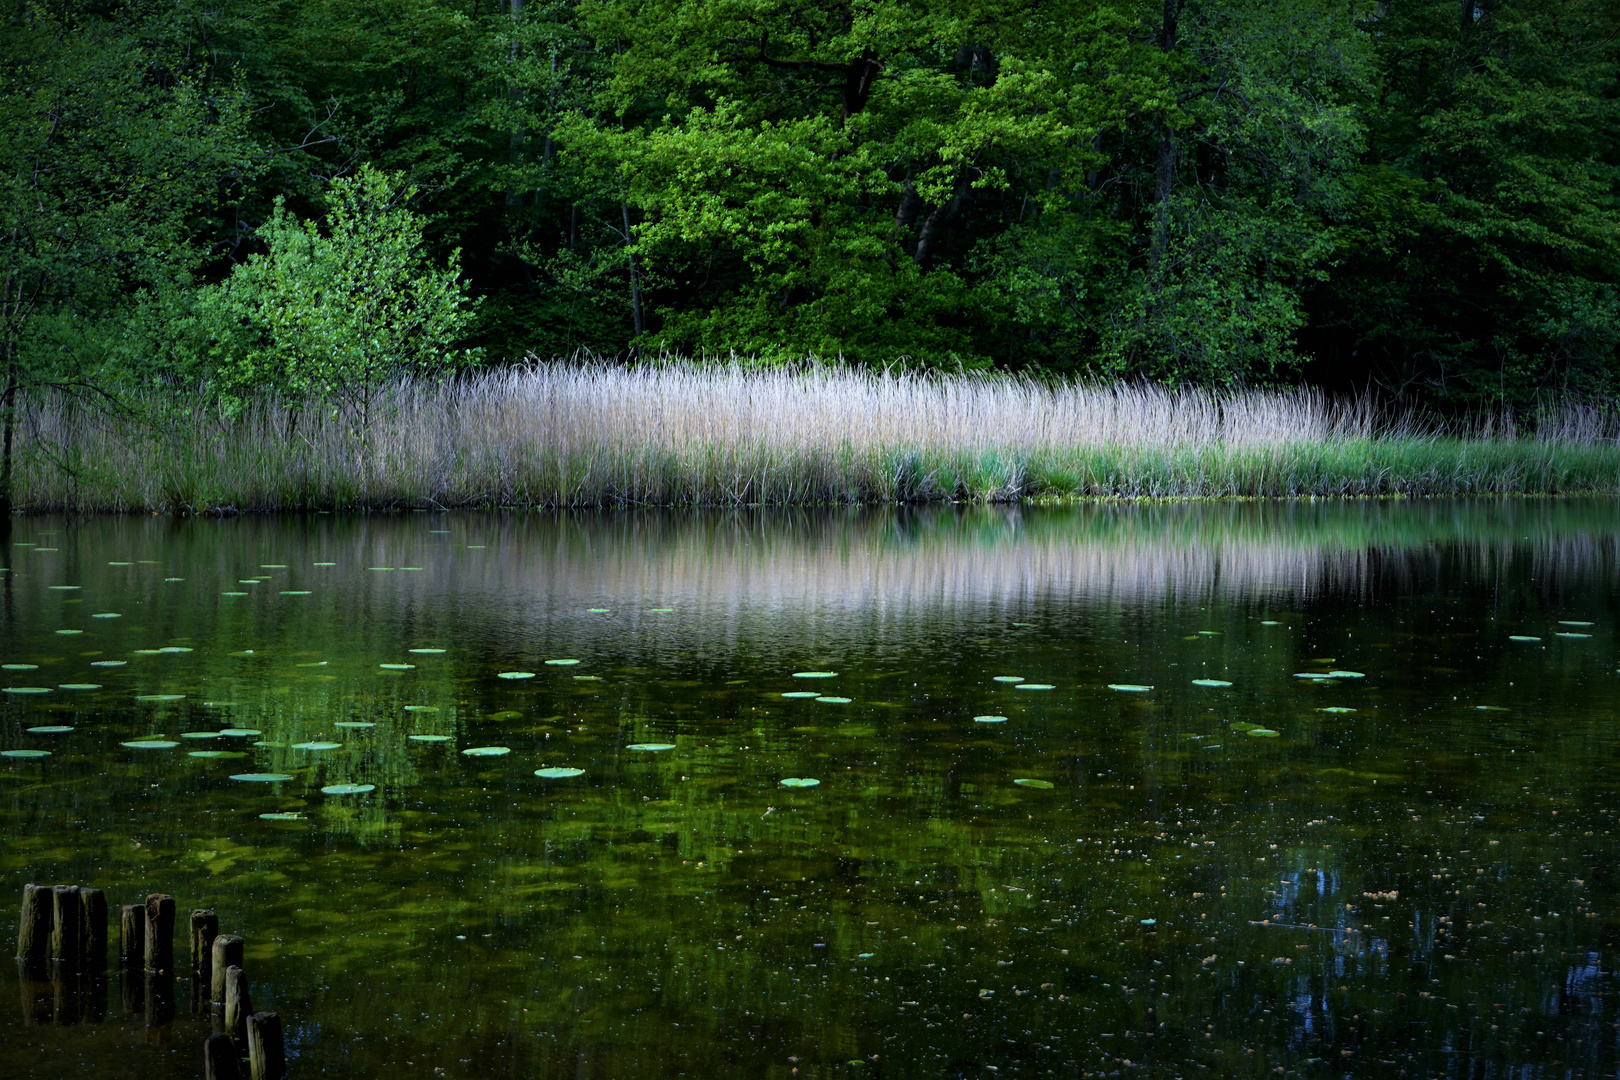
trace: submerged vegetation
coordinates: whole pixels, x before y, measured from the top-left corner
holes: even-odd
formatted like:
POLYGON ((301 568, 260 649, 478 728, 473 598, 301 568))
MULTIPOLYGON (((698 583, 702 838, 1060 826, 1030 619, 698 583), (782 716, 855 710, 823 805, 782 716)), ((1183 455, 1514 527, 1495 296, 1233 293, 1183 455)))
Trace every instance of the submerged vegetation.
POLYGON ((214 512, 418 507, 797 504, 1145 497, 1277 497, 1599 492, 1620 491, 1620 444, 1613 418, 1578 408, 1544 410, 1530 434, 1506 422, 1458 433, 1381 415, 1369 401, 1332 404, 1315 391, 1165 389, 1154 385, 1043 383, 1022 377, 946 376, 856 369, 705 367, 682 363, 633 367, 588 362, 469 372, 453 381, 396 381, 360 404, 259 396, 185 408, 169 393, 132 394, 116 409, 88 409, 70 393, 38 395, 21 413, 13 499, 26 510, 214 512))

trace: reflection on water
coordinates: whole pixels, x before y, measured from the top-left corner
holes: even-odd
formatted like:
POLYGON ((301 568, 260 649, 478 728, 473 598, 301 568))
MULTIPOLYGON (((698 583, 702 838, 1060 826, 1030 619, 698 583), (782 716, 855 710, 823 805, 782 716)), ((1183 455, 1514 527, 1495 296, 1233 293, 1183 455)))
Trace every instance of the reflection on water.
MULTIPOLYGON (((24 519, 0 548, 0 687, 0 719, 0 751, 49 751, 49 757, 0 757, 0 887, 16 898, 27 880, 101 886, 114 909, 163 890, 245 936, 255 1006, 283 1014, 293 1076, 775 1077, 1149 1074, 1582 1075, 1617 1069, 1611 941, 1616 925, 1614 808, 1620 524, 1614 502, 1523 500, 671 514, 321 516, 217 521, 24 519)), ((210 1021, 182 982, 152 992, 138 977, 84 973, 67 983, 22 978, 0 1010, 0 1073, 55 1078, 69 1064, 107 1077, 196 1074, 210 1021)))

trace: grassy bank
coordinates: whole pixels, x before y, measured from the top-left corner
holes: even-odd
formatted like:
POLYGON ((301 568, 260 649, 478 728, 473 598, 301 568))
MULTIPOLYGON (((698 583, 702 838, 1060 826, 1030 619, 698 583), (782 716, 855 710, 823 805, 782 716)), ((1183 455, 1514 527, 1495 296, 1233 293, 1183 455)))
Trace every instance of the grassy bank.
POLYGON ((1332 405, 1311 391, 1170 391, 1152 387, 1079 385, 1049 387, 1018 379, 665 367, 640 369, 546 364, 472 376, 450 384, 403 384, 368 427, 318 406, 260 400, 236 417, 210 407, 181 408, 157 396, 129 401, 129 410, 88 409, 65 398, 32 402, 23 417, 14 501, 24 511, 230 511, 442 506, 710 505, 1121 497, 1275 497, 1620 492, 1620 447, 1611 426, 1573 410, 1543 423, 1536 438, 1501 429, 1464 438, 1379 421, 1365 405, 1332 405))

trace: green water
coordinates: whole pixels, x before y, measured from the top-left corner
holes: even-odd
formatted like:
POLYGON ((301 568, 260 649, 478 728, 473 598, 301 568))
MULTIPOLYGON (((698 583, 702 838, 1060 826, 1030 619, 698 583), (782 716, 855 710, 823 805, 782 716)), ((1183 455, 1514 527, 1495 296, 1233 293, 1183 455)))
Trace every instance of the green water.
MULTIPOLYGON (((0 694, 0 750, 49 750, 49 757, 0 757, 0 879, 10 933, 24 882, 84 882, 119 906, 163 890, 243 936, 255 1007, 283 1015, 293 1077, 1479 1076, 1612 1076, 1620 1062, 1612 945, 1620 927, 1614 790, 1620 731, 1620 503, 1532 500, 669 514, 316 516, 222 520, 19 518, 0 552, 0 662, 0 686, 49 691, 0 694)), ((0 1001, 0 1076, 198 1076, 208 1021, 177 983, 172 1020, 117 970, 74 987, 20 980, 0 1001)))

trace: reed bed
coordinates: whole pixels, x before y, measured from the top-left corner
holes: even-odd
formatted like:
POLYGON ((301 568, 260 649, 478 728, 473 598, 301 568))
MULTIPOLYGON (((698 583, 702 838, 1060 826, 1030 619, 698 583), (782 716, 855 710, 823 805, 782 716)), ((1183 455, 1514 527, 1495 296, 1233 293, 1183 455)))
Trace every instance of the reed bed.
POLYGON ((1505 424, 1469 437, 1448 436, 1404 417, 1386 418, 1369 401, 1329 402, 1314 390, 1173 390, 1148 385, 1048 384, 1013 376, 948 376, 826 368, 759 370, 674 363, 640 367, 538 362, 439 382, 399 382, 367 428, 319 403, 259 399, 237 413, 152 392, 126 397, 125 408, 110 410, 63 397, 36 398, 24 410, 14 504, 26 510, 223 512, 445 506, 751 505, 1154 497, 1271 497, 1620 491, 1620 446, 1610 418, 1571 410, 1546 419, 1530 437, 1505 424))

